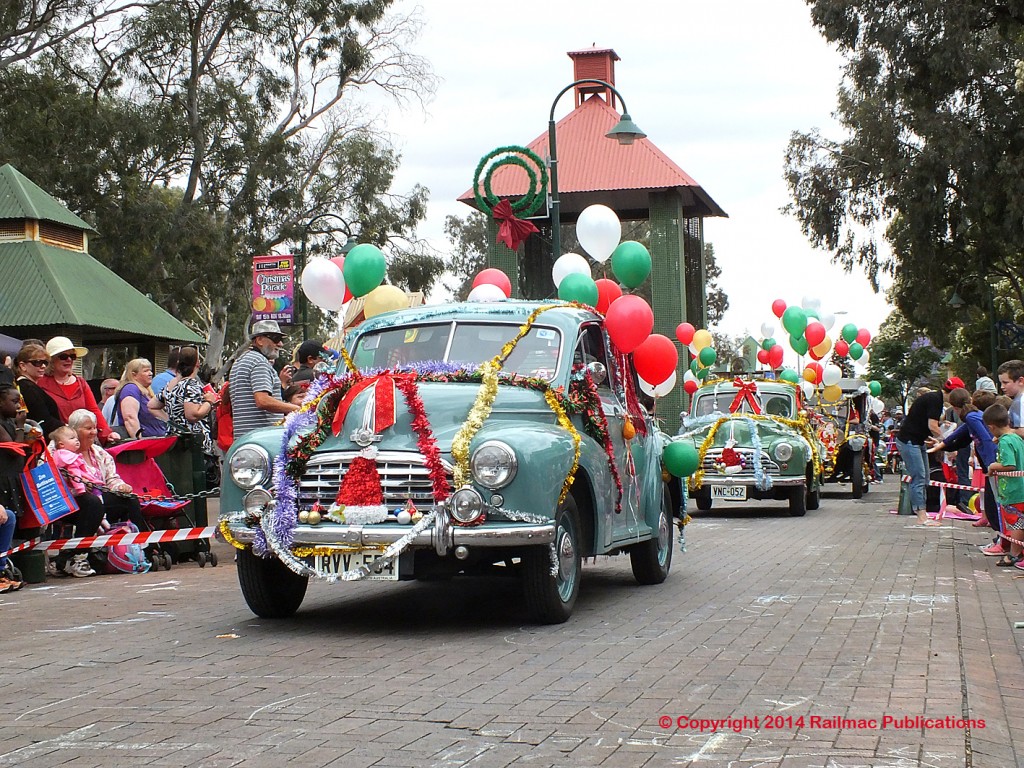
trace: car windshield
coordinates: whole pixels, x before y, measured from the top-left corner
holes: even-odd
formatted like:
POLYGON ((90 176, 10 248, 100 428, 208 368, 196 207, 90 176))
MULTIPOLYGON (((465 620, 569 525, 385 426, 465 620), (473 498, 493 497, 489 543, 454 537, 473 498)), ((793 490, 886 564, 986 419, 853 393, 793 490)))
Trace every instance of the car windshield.
MULTIPOLYGON (((353 353, 353 361, 359 368, 389 368, 427 361, 442 361, 475 367, 497 355, 507 343, 516 336, 520 328, 519 324, 492 324, 476 322, 450 322, 441 324, 409 325, 366 333, 359 338, 353 353)), ((504 372, 550 380, 554 377, 558 365, 561 346, 561 334, 556 328, 535 326, 520 341, 504 365, 504 372)))
MULTIPOLYGON (((691 415, 697 417, 704 416, 715 413, 726 414, 730 412, 730 408, 736 396, 736 391, 730 388, 729 390, 709 391, 698 394, 691 410, 691 415)), ((766 415, 794 418, 795 408, 794 398, 790 395, 783 393, 760 392, 761 411, 766 415)), ((744 413, 752 413, 752 408, 745 398, 737 412, 744 413)))

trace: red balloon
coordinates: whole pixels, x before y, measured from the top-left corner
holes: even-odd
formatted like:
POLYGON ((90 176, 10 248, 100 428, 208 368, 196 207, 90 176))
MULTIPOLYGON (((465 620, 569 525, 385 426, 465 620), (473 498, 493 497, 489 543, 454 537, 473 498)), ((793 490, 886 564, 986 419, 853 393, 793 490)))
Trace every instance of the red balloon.
MULTIPOLYGON (((647 302, 637 295, 630 294, 623 296, 612 303, 605 316, 605 326, 611 340, 621 353, 629 353, 635 350, 652 332, 654 321, 653 312, 647 302)), ((653 384, 650 379, 644 379, 653 384)))
POLYGON ((868 346, 871 340, 871 335, 869 331, 865 328, 858 329, 858 332, 855 341, 860 344, 864 347, 868 346))
POLYGON ((782 365, 784 354, 784 350, 781 344, 777 344, 768 349, 768 361, 772 369, 778 369, 782 365))
POLYGON ((686 321, 676 327, 676 336, 680 343, 687 347, 692 341, 696 330, 694 326, 686 321))
POLYGON ((849 344, 844 339, 840 339, 835 342, 834 349, 835 353, 840 357, 844 357, 848 355, 849 351, 849 344))
POLYGON ((683 384, 684 391, 688 394, 692 395, 698 390, 699 384, 697 380, 693 379, 686 379, 683 384))
POLYGON ((622 289, 615 281, 603 278, 595 281, 598 289, 599 298, 596 307, 599 312, 606 314, 610 305, 616 300, 622 296, 622 289))
POLYGON ((482 284, 489 284, 494 285, 500 288, 507 298, 511 298, 511 285, 510 280, 506 274, 501 270, 496 268, 487 268, 478 273, 474 279, 472 285, 474 288, 482 284))
POLYGON ((805 333, 805 338, 809 346, 813 348, 817 346, 825 339, 826 331, 824 325, 816 321, 812 321, 806 326, 805 333))
POLYGON ((810 348, 808 351, 809 356, 814 360, 817 361, 823 358, 815 352, 813 348, 810 348))
POLYGON ((760 349, 757 353, 757 359, 759 363, 767 365, 770 358, 768 350, 760 349))
MULTIPOLYGON (((330 259, 330 261, 337 265, 343 272, 344 256, 338 256, 330 259)), ((354 298, 346 283, 345 294, 344 292, 343 302, 347 302, 354 298)))
POLYGON ((778 299, 773 302, 772 307, 773 314, 778 318, 782 319, 781 318, 785 311, 787 307, 786 302, 781 299, 778 299))
POLYGON ((659 334, 651 334, 633 351, 633 361, 637 374, 645 381, 654 386, 664 382, 674 373, 678 362, 678 353, 672 341, 668 338, 659 334))
POLYGON ((823 371, 823 367, 820 363, 816 362, 810 362, 805 368, 813 371, 815 375, 815 383, 820 384, 822 380, 823 371))

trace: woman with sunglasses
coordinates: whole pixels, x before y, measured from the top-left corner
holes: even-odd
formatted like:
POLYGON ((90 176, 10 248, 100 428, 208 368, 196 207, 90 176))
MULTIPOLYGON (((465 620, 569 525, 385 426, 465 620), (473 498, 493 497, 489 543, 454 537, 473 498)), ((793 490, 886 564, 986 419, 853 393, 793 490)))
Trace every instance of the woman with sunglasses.
POLYGON ((40 423, 44 435, 49 433, 64 423, 60 415, 56 402, 38 386, 38 381, 49 363, 49 359, 44 347, 37 344, 26 343, 16 355, 14 365, 17 385, 28 412, 28 418, 40 423))
POLYGON ((120 436, 112 430, 104 418, 92 392, 86 381, 72 372, 77 359, 85 356, 89 351, 83 347, 76 347, 67 337, 59 336, 49 340, 46 345, 46 352, 50 360, 49 370, 36 382, 56 403, 63 424, 70 417, 71 413, 79 409, 86 409, 95 415, 100 440, 104 444, 110 444, 119 440, 120 436))

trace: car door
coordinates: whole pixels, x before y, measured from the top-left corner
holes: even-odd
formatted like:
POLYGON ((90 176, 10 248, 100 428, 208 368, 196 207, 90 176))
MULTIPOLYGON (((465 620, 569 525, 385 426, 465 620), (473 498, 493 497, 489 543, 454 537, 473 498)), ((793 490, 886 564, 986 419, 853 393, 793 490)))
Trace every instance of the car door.
POLYGON ((586 365, 598 363, 604 367, 606 375, 602 381, 595 381, 608 427, 623 492, 620 513, 615 513, 615 498, 607 508, 603 528, 603 542, 605 546, 647 533, 649 529, 644 520, 642 499, 645 477, 648 472, 640 433, 631 441, 624 440, 623 431, 628 414, 622 400, 619 373, 611 357, 604 332, 598 323, 582 325, 574 354, 574 363, 586 365))

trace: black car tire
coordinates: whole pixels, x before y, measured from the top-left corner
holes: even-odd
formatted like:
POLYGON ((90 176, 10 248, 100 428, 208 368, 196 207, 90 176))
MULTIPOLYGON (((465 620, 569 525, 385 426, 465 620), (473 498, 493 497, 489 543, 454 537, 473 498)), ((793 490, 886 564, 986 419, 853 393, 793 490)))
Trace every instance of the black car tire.
POLYGON ((694 492, 693 497, 698 510, 707 511, 712 508, 712 500, 710 488, 705 486, 704 488, 694 492))
POLYGON ((670 496, 667 488, 663 488, 662 503, 658 523, 658 537, 629 547, 629 553, 632 570, 637 582, 642 585, 662 584, 666 579, 671 567, 673 544, 673 524, 670 506, 670 496))
POLYGON ((547 546, 529 548, 522 557, 524 594, 527 611, 534 622, 541 624, 563 624, 571 615, 578 595, 582 572, 581 530, 576 502, 570 494, 557 512, 555 518, 555 550, 558 561, 557 573, 552 574, 551 548, 547 546))
POLYGON ((286 618, 292 616, 302 603, 308 584, 308 577, 296 574, 275 558, 259 558, 249 550, 238 551, 237 562, 237 569, 240 586, 245 600, 251 611, 258 616, 269 619, 286 618))
POLYGON ((790 489, 789 504, 789 515, 795 517, 801 517, 805 515, 807 510, 806 496, 807 491, 805 486, 796 486, 790 489))

